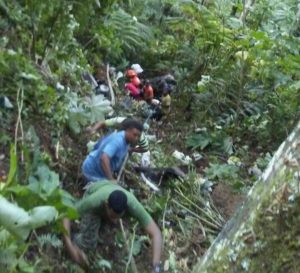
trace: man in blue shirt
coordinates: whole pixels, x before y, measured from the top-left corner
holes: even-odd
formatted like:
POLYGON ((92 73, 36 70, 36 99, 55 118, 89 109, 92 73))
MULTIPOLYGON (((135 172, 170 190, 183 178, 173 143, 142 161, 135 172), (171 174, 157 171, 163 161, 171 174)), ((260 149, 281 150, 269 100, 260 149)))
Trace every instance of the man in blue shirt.
POLYGON ((117 183, 114 174, 118 173, 120 169, 128 151, 130 145, 134 146, 138 143, 141 134, 143 130, 143 125, 139 121, 132 119, 128 119, 123 126, 124 130, 119 131, 106 136, 101 140, 97 149, 92 151, 87 157, 83 163, 82 167, 82 171, 84 176, 88 182, 93 182, 105 179, 111 180, 117 183))

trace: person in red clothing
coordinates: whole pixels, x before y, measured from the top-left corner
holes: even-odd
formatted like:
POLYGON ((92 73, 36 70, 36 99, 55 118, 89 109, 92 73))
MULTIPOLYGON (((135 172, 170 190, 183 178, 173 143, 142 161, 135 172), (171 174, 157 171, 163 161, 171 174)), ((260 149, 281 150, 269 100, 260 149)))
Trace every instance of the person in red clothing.
POLYGON ((125 90, 130 93, 128 94, 135 99, 141 99, 141 91, 140 86, 141 82, 139 78, 136 76, 135 76, 131 78, 131 82, 125 84, 125 90))

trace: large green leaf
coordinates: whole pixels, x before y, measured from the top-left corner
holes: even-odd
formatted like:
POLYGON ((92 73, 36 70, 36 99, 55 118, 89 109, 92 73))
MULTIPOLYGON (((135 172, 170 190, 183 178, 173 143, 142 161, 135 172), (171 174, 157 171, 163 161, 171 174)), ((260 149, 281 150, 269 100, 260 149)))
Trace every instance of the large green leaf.
POLYGON ((17 157, 15 151, 15 147, 16 146, 12 145, 10 147, 10 168, 8 176, 6 183, 6 186, 9 186, 13 181, 15 177, 17 169, 17 157))
POLYGON ((208 146, 211 142, 212 140, 208 133, 204 132, 205 133, 200 133, 191 135, 186 141, 186 144, 188 148, 192 148, 193 150, 199 148, 202 150, 208 146))
POLYGON ((59 186, 60 185, 59 178, 58 174, 52 171, 45 165, 41 165, 34 174, 29 177, 29 183, 28 188, 32 191, 39 195, 41 197, 45 199, 53 193, 59 186))
POLYGON ((149 238, 146 236, 142 236, 138 237, 138 238, 134 240, 132 247, 132 255, 135 256, 139 255, 141 251, 142 245, 143 242, 148 241, 149 238))
POLYGON ((25 239, 27 238, 31 230, 48 224, 57 218, 58 214, 57 210, 53 207, 49 206, 43 206, 37 207, 27 212, 22 208, 15 204, 10 202, 6 199, 0 195, 0 224, 7 230, 14 235, 20 238, 25 239))
POLYGON ((204 170, 206 174, 209 179, 228 179, 233 178, 231 179, 237 178, 237 173, 239 169, 238 167, 234 165, 222 164, 218 164, 210 163, 209 167, 208 167, 204 170))

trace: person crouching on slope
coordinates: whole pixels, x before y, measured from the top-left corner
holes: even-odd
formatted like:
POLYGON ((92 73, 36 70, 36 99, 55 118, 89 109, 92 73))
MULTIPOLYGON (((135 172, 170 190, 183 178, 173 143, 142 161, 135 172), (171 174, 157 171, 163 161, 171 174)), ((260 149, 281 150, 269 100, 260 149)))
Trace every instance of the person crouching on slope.
POLYGON ((95 256, 95 252, 99 236, 100 225, 105 221, 109 221, 114 223, 119 219, 127 214, 127 213, 138 220, 146 232, 151 237, 152 243, 152 273, 160 273, 160 262, 162 247, 162 237, 160 229, 148 213, 134 195, 120 186, 114 184, 110 181, 104 181, 101 183, 94 183, 86 191, 84 196, 76 205, 77 210, 81 217, 79 233, 72 237, 71 234, 71 222, 67 219, 62 220, 66 232, 64 236, 64 241, 67 251, 72 259, 82 267, 86 269, 90 272, 95 269, 91 258, 95 256))
POLYGON ((140 138, 141 134, 143 130, 143 125, 138 121, 134 119, 126 122, 126 126, 120 131, 112 133, 103 137, 99 143, 97 148, 91 152, 89 154, 84 161, 82 167, 82 171, 84 176, 88 182, 95 182, 100 181, 104 179, 110 179, 113 183, 117 183, 116 177, 128 152, 130 146, 135 146, 138 142, 140 138))

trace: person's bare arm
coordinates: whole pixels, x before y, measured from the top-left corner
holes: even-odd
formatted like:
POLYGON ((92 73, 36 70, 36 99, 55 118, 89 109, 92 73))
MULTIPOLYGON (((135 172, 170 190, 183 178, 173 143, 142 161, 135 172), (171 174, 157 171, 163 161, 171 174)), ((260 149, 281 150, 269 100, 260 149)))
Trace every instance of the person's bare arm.
POLYGON ((66 248, 67 251, 73 261, 74 261, 82 267, 82 268, 87 269, 88 267, 88 260, 85 254, 77 245, 73 243, 70 237, 71 227, 71 225, 70 220, 65 218, 64 220, 63 218, 63 225, 65 229, 66 233, 63 236, 63 240, 65 244, 66 248))
MULTIPOLYGON (((161 253, 162 249, 162 237, 161 232, 159 228, 156 223, 152 220, 151 221, 145 228, 146 231, 150 236, 152 240, 152 248, 153 256, 152 263, 153 267, 160 264, 161 253)), ((153 272, 155 272, 154 270, 153 268, 153 272)))
POLYGON ((147 149, 137 146, 137 147, 130 148, 129 152, 142 153, 144 153, 148 151, 147 149))
POLYGON ((100 157, 100 164, 102 168, 103 171, 108 179, 114 181, 112 182, 116 181, 114 177, 113 178, 113 174, 110 166, 110 159, 108 155, 106 153, 102 153, 102 155, 100 157))
POLYGON ((105 129, 106 127, 106 126, 105 122, 100 121, 96 123, 92 126, 87 127, 86 131, 91 134, 97 133, 96 132, 100 129, 105 129))

